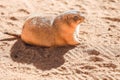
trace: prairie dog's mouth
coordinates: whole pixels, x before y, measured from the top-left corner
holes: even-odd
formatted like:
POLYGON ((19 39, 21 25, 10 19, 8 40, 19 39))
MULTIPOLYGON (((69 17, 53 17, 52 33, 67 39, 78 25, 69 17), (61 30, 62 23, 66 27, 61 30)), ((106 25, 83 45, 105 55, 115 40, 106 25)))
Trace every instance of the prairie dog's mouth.
POLYGON ((74 32, 73 37, 76 42, 79 42, 79 38, 78 40, 79 37, 80 25, 79 23, 76 27, 75 31, 74 32))

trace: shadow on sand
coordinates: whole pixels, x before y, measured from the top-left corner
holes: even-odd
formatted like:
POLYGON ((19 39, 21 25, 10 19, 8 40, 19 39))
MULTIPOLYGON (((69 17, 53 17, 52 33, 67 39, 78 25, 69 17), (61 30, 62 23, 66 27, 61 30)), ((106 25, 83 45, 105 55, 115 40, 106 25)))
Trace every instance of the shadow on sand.
POLYGON ((63 56, 64 56, 65 53, 71 49, 72 49, 75 47, 73 46, 57 47, 47 48, 32 46, 26 44, 20 40, 19 40, 16 42, 15 43, 11 49, 11 56, 12 60, 19 63, 23 63, 32 64, 37 68, 43 70, 49 70, 53 68, 56 68, 62 65, 62 63, 63 65, 65 61, 63 56))

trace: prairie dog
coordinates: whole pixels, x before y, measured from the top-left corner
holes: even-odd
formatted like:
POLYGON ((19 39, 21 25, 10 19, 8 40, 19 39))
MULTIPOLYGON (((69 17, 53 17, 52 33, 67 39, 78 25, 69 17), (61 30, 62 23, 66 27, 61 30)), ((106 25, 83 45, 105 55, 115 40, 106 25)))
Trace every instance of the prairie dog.
POLYGON ((79 29, 80 25, 79 24, 84 21, 84 17, 80 15, 79 11, 69 11, 67 12, 62 14, 56 17, 53 21, 54 22, 50 22, 53 20, 50 19, 38 16, 27 19, 24 24, 21 35, 20 35, 22 40, 26 43, 29 44, 34 45, 47 47, 56 46, 74 45, 79 44, 79 42, 76 36, 78 36, 79 29))

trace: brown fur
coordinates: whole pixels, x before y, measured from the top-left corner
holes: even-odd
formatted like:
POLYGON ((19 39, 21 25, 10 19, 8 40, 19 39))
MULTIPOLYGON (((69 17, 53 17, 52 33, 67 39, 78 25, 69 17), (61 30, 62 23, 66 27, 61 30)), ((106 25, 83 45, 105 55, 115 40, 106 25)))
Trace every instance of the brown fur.
POLYGON ((53 24, 51 24, 51 20, 46 18, 39 17, 39 16, 31 18, 26 21, 25 22, 22 32, 21 37, 22 40, 26 43, 34 45, 47 47, 56 46, 74 45, 79 44, 79 43, 74 40, 73 35, 75 31, 77 25, 82 22, 84 21, 84 17, 80 16, 81 15, 77 12, 73 13, 66 12, 68 13, 65 13, 56 17, 53 22, 53 24))

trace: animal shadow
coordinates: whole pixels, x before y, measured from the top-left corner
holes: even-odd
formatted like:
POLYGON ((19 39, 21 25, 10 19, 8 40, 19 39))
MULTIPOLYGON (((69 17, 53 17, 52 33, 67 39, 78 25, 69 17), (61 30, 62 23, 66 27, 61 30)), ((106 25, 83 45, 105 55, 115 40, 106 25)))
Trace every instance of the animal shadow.
POLYGON ((21 63, 25 64, 23 63, 32 64, 37 68, 43 70, 49 70, 53 68, 56 68, 62 65, 63 63, 64 65, 65 60, 63 56, 64 56, 65 53, 69 51, 69 50, 74 48, 76 46, 71 46, 57 47, 53 47, 49 48, 41 47, 33 46, 25 44, 22 40, 18 40, 18 42, 17 40, 13 46, 12 45, 11 52, 11 56, 12 60, 19 63, 21 63))

